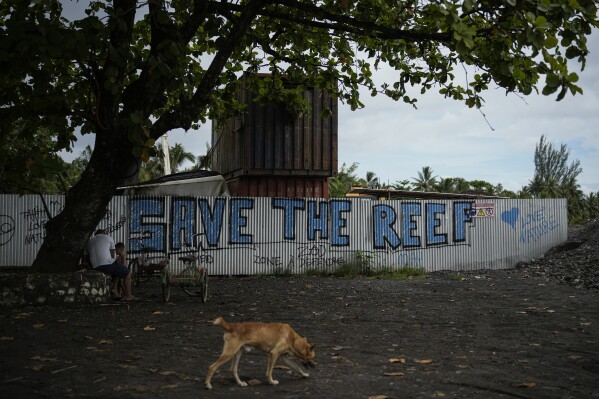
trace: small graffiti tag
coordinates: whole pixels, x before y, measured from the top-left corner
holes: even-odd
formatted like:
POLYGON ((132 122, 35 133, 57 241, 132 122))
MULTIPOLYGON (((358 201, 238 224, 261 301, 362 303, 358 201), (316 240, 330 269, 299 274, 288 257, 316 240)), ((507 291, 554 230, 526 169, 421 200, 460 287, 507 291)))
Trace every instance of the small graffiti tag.
POLYGON ((7 215, 0 215, 0 247, 10 242, 14 234, 15 228, 15 222, 13 218, 7 215))
POLYGON ((547 215, 544 208, 537 210, 529 213, 523 216, 520 221, 520 242, 528 244, 538 241, 544 236, 548 235, 559 227, 559 224, 553 215, 547 215))

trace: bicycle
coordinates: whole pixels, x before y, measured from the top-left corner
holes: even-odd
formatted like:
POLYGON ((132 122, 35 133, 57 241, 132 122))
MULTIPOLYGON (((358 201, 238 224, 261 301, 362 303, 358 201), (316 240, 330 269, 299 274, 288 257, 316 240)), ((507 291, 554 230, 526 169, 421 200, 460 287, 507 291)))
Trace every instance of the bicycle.
MULTIPOLYGON (((207 301, 208 293, 208 271, 206 267, 200 263, 198 255, 186 255, 178 258, 183 264, 182 270, 176 270, 172 265, 165 267, 162 273, 161 278, 162 294, 164 302, 169 302, 170 298, 170 286, 178 286, 188 295, 194 297, 200 297, 203 304, 207 301)), ((199 235, 201 234, 195 234, 194 238, 199 235)))
POLYGON ((169 259, 163 255, 148 256, 149 253, 153 253, 160 252, 155 248, 151 247, 147 247, 143 244, 142 239, 144 237, 136 237, 129 240, 136 240, 140 248, 140 254, 128 263, 128 269, 131 271, 132 285, 136 287, 142 282, 146 282, 153 277, 161 277, 162 273, 169 263, 169 259))

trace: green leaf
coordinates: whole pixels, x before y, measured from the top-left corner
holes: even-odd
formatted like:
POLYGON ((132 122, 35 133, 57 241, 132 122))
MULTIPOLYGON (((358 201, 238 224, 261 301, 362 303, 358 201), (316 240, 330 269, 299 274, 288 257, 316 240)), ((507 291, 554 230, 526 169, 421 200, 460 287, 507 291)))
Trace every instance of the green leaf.
POLYGON ((170 53, 175 56, 178 56, 180 53, 179 49, 176 43, 172 41, 169 47, 170 53))
POLYGON ((537 16, 537 17, 535 21, 535 25, 540 28, 547 27, 548 25, 547 19, 543 16, 537 16))
POLYGON ((168 13, 165 11, 161 10, 157 12, 156 17, 159 24, 164 24, 162 25, 168 24, 170 20, 169 17, 168 13))
POLYGON ((552 87, 556 87, 560 86, 561 82, 559 77, 557 75, 553 74, 548 74, 546 78, 546 85, 552 87))
POLYGON ((143 119, 143 115, 141 111, 136 111, 130 114, 130 118, 133 123, 137 125, 142 123, 144 118, 143 119))
POLYGON ((558 88, 557 86, 550 86, 548 85, 544 87, 542 91, 542 94, 546 96, 552 94, 556 92, 558 88))
POLYGON ((566 53, 566 58, 571 59, 572 59, 580 55, 581 53, 580 49, 574 46, 571 46, 567 48, 566 53))
POLYGON ((554 36, 548 35, 545 40, 544 46, 547 48, 554 48, 558 43, 558 39, 554 36))
POLYGON ((469 12, 473 9, 474 9, 475 4, 476 4, 474 0, 465 0, 462 7, 464 12, 469 12))
POLYGON ((571 83, 574 83, 578 81, 579 79, 579 78, 578 74, 574 73, 570 73, 567 77, 567 81, 571 83))
POLYGON ((556 101, 560 101, 564 98, 566 93, 567 93, 567 89, 564 87, 557 96, 556 101))

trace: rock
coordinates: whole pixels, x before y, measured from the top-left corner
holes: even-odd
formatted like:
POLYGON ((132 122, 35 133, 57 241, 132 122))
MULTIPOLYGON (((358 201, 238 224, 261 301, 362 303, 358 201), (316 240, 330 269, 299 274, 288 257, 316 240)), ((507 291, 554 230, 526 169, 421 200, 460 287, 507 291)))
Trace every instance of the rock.
POLYGON ((19 273, 0 273, 0 306, 31 305, 57 305, 77 303, 93 303, 108 302, 110 298, 109 281, 104 274, 96 272, 85 272, 81 273, 39 273, 35 274, 19 273))
POLYGON ((598 289, 599 285, 599 219, 595 219, 583 226, 574 226, 569 229, 568 241, 549 250, 543 258, 524 262, 520 262, 516 265, 516 269, 525 275, 540 276, 546 276, 566 282, 573 286, 591 289, 598 289))

